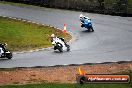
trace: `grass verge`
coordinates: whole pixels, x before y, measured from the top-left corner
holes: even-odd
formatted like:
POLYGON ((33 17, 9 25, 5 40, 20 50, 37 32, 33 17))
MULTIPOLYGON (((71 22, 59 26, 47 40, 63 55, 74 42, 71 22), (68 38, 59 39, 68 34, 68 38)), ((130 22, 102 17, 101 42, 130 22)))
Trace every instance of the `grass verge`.
POLYGON ((8 48, 12 51, 19 51, 35 49, 48 47, 51 46, 50 37, 51 34, 54 33, 58 36, 63 37, 67 40, 70 40, 71 38, 71 36, 69 34, 65 33, 64 34, 61 30, 57 30, 57 29, 46 26, 42 26, 40 23, 40 25, 26 22, 21 21, 8 18, 2 17, 0 17, 0 43, 6 43, 8 44, 8 48))

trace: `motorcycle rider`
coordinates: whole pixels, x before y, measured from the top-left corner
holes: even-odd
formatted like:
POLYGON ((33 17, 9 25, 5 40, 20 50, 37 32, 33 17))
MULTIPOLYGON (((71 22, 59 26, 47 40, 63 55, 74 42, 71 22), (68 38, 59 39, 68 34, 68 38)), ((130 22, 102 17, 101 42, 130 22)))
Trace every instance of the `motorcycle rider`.
POLYGON ((86 17, 82 14, 81 13, 79 17, 82 24, 81 27, 82 27, 88 22, 86 21, 90 21, 92 20, 88 17, 86 17))
POLYGON ((5 43, 0 43, 0 47, 1 51, 0 54, 0 58, 6 58, 11 59, 12 57, 12 53, 9 51, 8 51, 6 47, 8 45, 5 43))
POLYGON ((81 13, 79 17, 81 21, 87 20, 85 19, 92 20, 90 18, 85 16, 82 14, 81 13))
POLYGON ((58 37, 54 34, 51 34, 51 42, 56 41, 58 39, 59 39, 64 42, 65 46, 67 45, 64 39, 65 38, 58 37))
POLYGON ((2 48, 4 52, 6 52, 6 48, 7 44, 5 43, 0 43, 0 47, 2 48))

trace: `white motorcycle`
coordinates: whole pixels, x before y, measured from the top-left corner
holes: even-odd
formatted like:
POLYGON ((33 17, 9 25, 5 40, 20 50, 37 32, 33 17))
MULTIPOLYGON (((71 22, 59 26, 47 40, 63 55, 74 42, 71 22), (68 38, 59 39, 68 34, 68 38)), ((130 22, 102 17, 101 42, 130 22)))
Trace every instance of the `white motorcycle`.
POLYGON ((64 39, 63 40, 59 38, 55 38, 52 43, 54 46, 54 50, 59 50, 59 52, 62 52, 66 50, 66 51, 70 51, 70 46, 63 41, 64 39))
POLYGON ((12 53, 9 51, 8 50, 4 51, 4 50, 1 46, 0 49, 0 58, 6 58, 11 59, 12 57, 12 53))

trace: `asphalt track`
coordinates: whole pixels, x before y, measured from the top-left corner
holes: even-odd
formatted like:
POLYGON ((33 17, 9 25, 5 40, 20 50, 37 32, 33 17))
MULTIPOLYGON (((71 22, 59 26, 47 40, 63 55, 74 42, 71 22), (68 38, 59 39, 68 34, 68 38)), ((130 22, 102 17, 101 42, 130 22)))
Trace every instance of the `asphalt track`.
POLYGON ((93 63, 113 62, 124 61, 132 61, 132 17, 125 17, 115 16, 96 14, 88 13, 72 11, 65 10, 51 9, 38 7, 34 7, 26 6, 24 7, 7 5, 3 4, 0 4, 0 15, 4 16, 8 16, 26 19, 44 24, 48 24, 52 25, 56 27, 63 28, 63 24, 66 23, 68 26, 68 31, 72 32, 73 36, 75 37, 75 41, 74 41, 70 44, 71 48, 71 52, 58 53, 53 51, 53 49, 48 49, 36 52, 32 52, 16 54, 12 55, 14 56, 12 60, 0 60, 0 68, 24 67, 45 66, 63 65, 72 64, 93 63), (91 18, 93 22, 93 26, 95 31, 94 33, 87 32, 85 28, 81 28, 80 26, 80 22, 78 18, 81 13, 91 18))

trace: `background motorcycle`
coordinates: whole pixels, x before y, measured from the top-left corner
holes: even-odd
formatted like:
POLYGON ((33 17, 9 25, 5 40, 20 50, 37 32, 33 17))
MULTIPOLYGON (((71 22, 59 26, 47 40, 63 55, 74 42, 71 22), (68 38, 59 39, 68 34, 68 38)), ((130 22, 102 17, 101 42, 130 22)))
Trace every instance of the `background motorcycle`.
POLYGON ((92 24, 91 19, 86 19, 82 21, 81 22, 81 27, 84 27, 88 29, 88 31, 93 32, 94 32, 94 30, 92 24))
POLYGON ((6 58, 11 59, 12 57, 12 53, 9 51, 8 50, 4 51, 3 48, 0 47, 0 58, 6 58))

